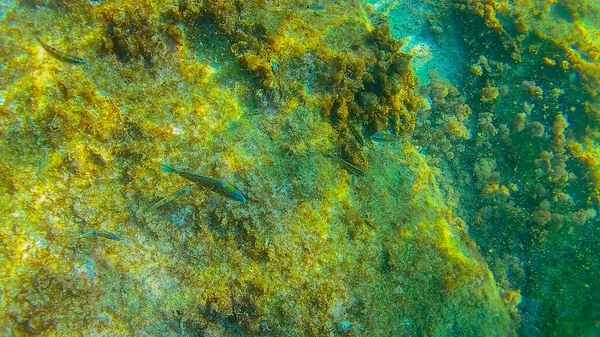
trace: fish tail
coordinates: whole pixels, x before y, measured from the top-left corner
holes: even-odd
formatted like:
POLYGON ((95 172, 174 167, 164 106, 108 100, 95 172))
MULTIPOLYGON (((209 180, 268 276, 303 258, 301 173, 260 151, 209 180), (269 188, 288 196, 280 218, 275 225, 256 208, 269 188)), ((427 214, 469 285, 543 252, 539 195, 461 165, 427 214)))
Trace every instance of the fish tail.
POLYGON ((161 167, 162 171, 170 173, 177 173, 178 171, 178 170, 170 166, 165 164, 161 164, 161 167))

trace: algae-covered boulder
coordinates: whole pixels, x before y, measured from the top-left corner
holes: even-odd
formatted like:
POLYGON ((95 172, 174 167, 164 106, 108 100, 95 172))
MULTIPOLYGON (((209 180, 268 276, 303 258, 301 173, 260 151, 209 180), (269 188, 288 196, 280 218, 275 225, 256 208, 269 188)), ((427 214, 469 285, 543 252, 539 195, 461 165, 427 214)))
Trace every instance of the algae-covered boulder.
POLYGON ((466 230, 467 226, 445 201, 446 193, 438 187, 439 172, 428 163, 409 137, 424 99, 416 93, 410 55, 401 51, 401 43, 392 38, 385 19, 356 1, 343 1, 319 4, 307 1, 179 1, 26 2, 5 11, 1 26, 0 109, 0 191, 0 330, 4 335, 195 336, 514 336, 518 293, 502 293, 466 230), (215 180, 244 191, 246 204, 227 198, 219 187, 200 184, 160 169, 162 163, 215 180), (53 58, 34 39, 33 32, 59 52, 84 58, 87 65, 72 65, 53 58), (378 131, 398 133, 403 139, 386 145, 363 141, 378 131))

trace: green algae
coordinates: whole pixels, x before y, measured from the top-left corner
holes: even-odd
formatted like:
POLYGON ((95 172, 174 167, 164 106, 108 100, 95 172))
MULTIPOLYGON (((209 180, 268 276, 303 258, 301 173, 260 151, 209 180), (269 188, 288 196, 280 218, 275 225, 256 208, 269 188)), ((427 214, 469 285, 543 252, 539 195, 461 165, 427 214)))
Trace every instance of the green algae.
MULTIPOLYGON (((520 10, 491 2, 464 1, 437 8, 444 18, 451 12, 482 29, 462 28, 464 42, 476 41, 463 72, 478 69, 460 90, 440 78, 419 89, 401 42, 393 39, 386 18, 357 2, 336 2, 313 11, 308 1, 285 1, 274 5, 261 1, 191 1, 119 3, 104 1, 97 3, 25 3, 5 14, 0 55, 3 101, 0 106, 2 218, 0 256, 2 332, 8 335, 48 334, 177 335, 319 336, 324 335, 444 335, 513 336, 521 319, 533 319, 527 308, 516 309, 524 295, 526 305, 547 294, 547 282, 556 282, 557 274, 581 276, 581 268, 536 273, 554 253, 593 231, 588 218, 597 207, 598 188, 596 147, 597 105, 594 96, 594 48, 581 49, 586 56, 576 60, 561 43, 537 33, 531 40, 520 39, 535 21, 520 10), (209 195, 196 190, 148 215, 141 211, 151 200, 186 186, 165 177, 158 168, 160 162, 176 162, 193 170, 232 181, 248 195, 247 205, 221 200, 213 208, 209 195), (77 51, 90 63, 82 69, 61 64, 45 55, 27 34, 32 25, 66 50, 77 51), (406 141, 385 145, 358 146, 352 128, 366 136, 388 129, 406 136, 406 141), (90 229, 118 233, 121 243, 87 240, 73 244, 70 239, 90 229), (368 176, 353 178, 329 157, 333 152, 368 171, 368 176), (535 104, 523 122, 514 113, 535 104), (540 147, 553 153, 547 168, 540 147), (585 119, 575 118, 571 107, 586 112, 585 119), (587 89, 581 93, 566 89, 577 83, 587 89), (567 185, 564 174, 582 181, 567 185), (548 200, 557 195, 574 201, 548 200), (572 84, 573 70, 582 78, 572 84), (552 98, 553 89, 566 91, 552 98), (339 330, 348 321, 351 328, 339 330)), ((561 296, 542 302, 539 322, 529 325, 547 332, 592 331, 593 311, 587 317, 585 327, 577 327, 570 312, 560 316, 561 328, 549 319, 561 296)), ((578 290, 569 310, 585 308, 588 290, 578 290)), ((586 265, 595 254, 592 239, 588 241, 589 254, 572 259, 586 265)), ((567 6, 561 9, 572 16, 584 9, 567 6)), ((592 277, 577 282, 593 286, 592 277)))
POLYGON ((425 91, 433 103, 425 123, 435 130, 417 131, 420 144, 428 148, 440 167, 448 171, 451 178, 446 184, 463 187, 449 189, 470 228, 470 233, 481 247, 484 256, 502 288, 521 289, 522 300, 519 307, 521 335, 594 335, 597 331, 597 310, 586 311, 598 298, 590 289, 599 270, 590 267, 599 254, 593 243, 598 234, 598 136, 597 91, 598 85, 597 24, 597 8, 592 2, 578 1, 556 3, 528 1, 513 4, 478 1, 461 1, 447 7, 440 3, 437 16, 441 18, 457 15, 459 32, 453 32, 470 47, 464 50, 471 64, 470 74, 466 66, 461 90, 438 77, 425 91), (458 121, 471 131, 472 137, 458 141, 454 129, 448 129, 445 123, 458 121), (460 108, 466 102, 470 113, 464 114, 460 108))

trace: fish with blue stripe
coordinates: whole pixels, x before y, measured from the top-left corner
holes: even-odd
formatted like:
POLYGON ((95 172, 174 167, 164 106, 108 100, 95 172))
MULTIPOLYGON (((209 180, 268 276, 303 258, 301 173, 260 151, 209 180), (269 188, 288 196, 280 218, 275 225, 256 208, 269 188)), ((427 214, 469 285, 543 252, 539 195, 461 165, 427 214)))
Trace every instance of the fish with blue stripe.
POLYGON ((174 173, 188 180, 193 182, 202 187, 229 198, 243 203, 247 203, 247 200, 243 193, 237 188, 234 185, 223 182, 219 180, 198 174, 190 172, 179 170, 165 164, 161 164, 161 169, 165 172, 174 173))
POLYGON ((117 241, 121 241, 121 238, 115 234, 110 232, 104 231, 91 231, 83 233, 79 237, 79 238, 92 237, 102 237, 113 240, 117 241))

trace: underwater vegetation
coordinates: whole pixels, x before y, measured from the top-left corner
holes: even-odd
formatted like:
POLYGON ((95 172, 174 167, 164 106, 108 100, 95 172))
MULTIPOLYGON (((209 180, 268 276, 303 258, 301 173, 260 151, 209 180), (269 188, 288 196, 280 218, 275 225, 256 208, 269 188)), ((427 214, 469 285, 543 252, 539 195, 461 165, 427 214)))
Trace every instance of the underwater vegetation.
POLYGON ((445 188, 449 200, 455 200, 461 216, 469 226, 469 233, 475 239, 501 288, 519 289, 518 296, 507 290, 503 296, 508 303, 519 302, 519 335, 531 336, 562 335, 592 336, 598 333, 600 312, 594 303, 598 303, 597 280, 600 275, 596 262, 598 255, 600 184, 600 154, 598 146, 600 119, 598 88, 600 73, 598 33, 600 26, 598 5, 591 1, 526 1, 513 4, 490 1, 449 1, 436 4, 426 25, 443 29, 436 35, 440 41, 445 34, 463 41, 466 68, 459 81, 434 73, 431 81, 420 90, 429 100, 431 109, 422 116, 423 127, 413 134, 417 143, 426 148, 430 163, 446 172, 445 188))
POLYGON ((600 107, 597 93, 600 75, 599 9, 592 2, 414 1, 415 26, 431 39, 416 46, 398 22, 405 2, 315 1, 296 0, 274 1, 22 1, 2 9, 0 68, 0 335, 223 336, 435 336, 594 335, 599 330, 598 285, 600 174, 600 107), (436 51, 460 46, 465 63, 436 69, 444 54, 427 54, 429 44, 436 51))

